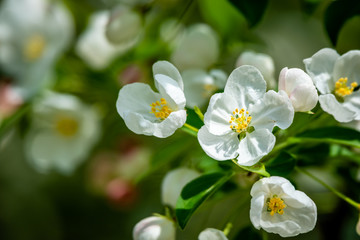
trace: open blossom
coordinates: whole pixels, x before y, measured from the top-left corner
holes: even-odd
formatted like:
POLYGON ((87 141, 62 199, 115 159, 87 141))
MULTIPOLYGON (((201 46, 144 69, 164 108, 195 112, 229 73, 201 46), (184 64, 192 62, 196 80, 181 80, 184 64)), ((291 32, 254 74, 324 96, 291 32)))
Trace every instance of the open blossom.
POLYGON ((187 168, 177 168, 167 173, 163 180, 161 190, 161 195, 163 204, 168 205, 174 208, 176 207, 176 203, 184 186, 191 181, 196 178, 200 176, 200 173, 194 170, 187 168))
POLYGON ((186 113, 185 106, 186 102, 183 90, 183 82, 179 71, 170 63, 166 61, 158 61, 153 66, 153 71, 155 82, 155 86, 159 92, 154 92, 149 85, 142 83, 134 83, 126 85, 120 90, 116 105, 118 113, 124 120, 127 127, 132 131, 138 134, 151 135, 162 138, 168 137, 173 134, 175 130, 183 126, 186 120, 186 113))
POLYGON ((136 224, 133 230, 133 239, 136 240, 175 240, 176 235, 176 231, 174 222, 169 219, 165 217, 159 216, 151 216, 153 217, 148 217, 142 220, 136 224))
POLYGON ((196 24, 191 26, 185 30, 184 34, 173 52, 171 56, 171 61, 181 70, 196 68, 205 69, 210 66, 216 62, 219 55, 219 48, 218 37, 215 31, 209 26, 205 24, 196 24))
POLYGON ((259 69, 263 76, 267 84, 268 89, 274 89, 276 85, 276 82, 274 76, 275 69, 275 65, 273 60, 272 57, 266 54, 262 53, 258 53, 251 51, 244 51, 238 58, 236 62, 236 67, 238 67, 244 65, 251 65, 259 69))
POLYGON ((318 101, 318 96, 317 91, 309 75, 302 70, 297 68, 293 68, 289 69, 286 67, 281 70, 279 78, 279 84, 278 89, 286 92, 291 101, 295 111, 298 112, 306 112, 312 110, 316 105, 318 101))
POLYGON ((286 179, 281 177, 274 176, 267 178, 263 178, 256 182, 253 186, 250 193, 252 197, 251 202, 250 215, 250 219, 255 228, 259 229, 261 228, 268 232, 275 233, 283 237, 290 237, 295 236, 301 233, 305 233, 311 231, 315 226, 317 218, 317 209, 315 203, 304 193, 295 189, 293 185, 286 179))
POLYGON ((271 130, 276 126, 282 129, 289 127, 293 120, 294 114, 294 110, 289 99, 283 91, 277 93, 271 90, 266 93, 266 83, 261 74, 256 68, 252 66, 244 65, 234 70, 229 77, 223 93, 217 93, 211 97, 208 109, 204 116, 204 121, 205 125, 199 130, 198 135, 199 142, 204 151, 211 157, 217 160, 225 160, 237 158, 239 165, 250 166, 256 163, 264 156, 271 151, 274 146, 276 139, 271 130))
POLYGON ((212 228, 208 228, 204 230, 199 234, 198 240, 227 240, 229 239, 225 236, 224 232, 217 229, 212 228))
POLYGON ((57 170, 63 173, 70 173, 84 160, 99 137, 99 128, 100 122, 95 109, 83 103, 76 97, 72 95, 47 92, 44 97, 35 102, 33 108, 33 119, 31 127, 25 139, 25 144, 30 163, 41 172, 47 172, 53 169, 57 170))
POLYGON ((201 108, 207 103, 209 99, 213 94, 215 92, 220 89, 223 89, 226 83, 227 77, 226 73, 221 70, 215 69, 212 70, 208 73, 201 69, 190 69, 182 72, 182 75, 184 83, 184 89, 187 105, 188 107, 193 108, 196 106, 201 108))
POLYGON ((334 116, 335 119, 340 122, 349 122, 353 120, 360 120, 360 93, 359 89, 360 79, 360 70, 359 66, 360 62, 360 50, 353 50, 346 53, 341 56, 333 49, 325 48, 317 52, 310 58, 304 59, 306 69, 320 93, 319 100, 321 107, 324 111, 334 116))
POLYGON ((60 1, 36 0, 6 0, 1 3, 0 16, 0 68, 14 79, 14 91, 25 100, 31 97, 38 92, 49 83, 56 61, 68 46, 73 34, 73 19, 69 12, 60 1))

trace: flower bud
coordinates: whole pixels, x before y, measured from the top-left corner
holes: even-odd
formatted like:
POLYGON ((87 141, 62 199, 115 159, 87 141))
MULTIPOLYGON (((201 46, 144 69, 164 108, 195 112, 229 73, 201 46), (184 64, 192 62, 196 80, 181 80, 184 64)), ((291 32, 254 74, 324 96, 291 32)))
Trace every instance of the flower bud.
POLYGON ((228 240, 228 239, 223 232, 217 229, 212 228, 208 228, 201 232, 198 239, 201 240, 228 240))
POLYGON ((164 205, 168 205, 174 208, 175 208, 177 200, 184 186, 189 182, 199 176, 200 176, 200 174, 194 170, 186 168, 179 168, 174 170, 173 170, 168 173, 167 174, 163 180, 162 185, 162 201, 164 205))
POLYGON ((142 26, 142 21, 140 15, 136 12, 124 6, 120 6, 111 12, 110 18, 106 28, 105 34, 109 42, 116 45, 120 44, 125 45, 134 42, 136 42, 139 36, 142 26))
POLYGON ((360 217, 359 219, 356 226, 356 232, 360 237, 360 217))
POLYGON ((169 219, 164 217, 156 216, 151 216, 153 217, 149 217, 142 220, 136 224, 133 230, 133 239, 136 240, 175 240, 176 232, 176 230, 173 222, 169 219))
POLYGON ((267 89, 271 89, 275 88, 276 84, 276 81, 274 77, 275 67, 273 59, 269 55, 261 53, 256 53, 252 51, 244 51, 238 58, 236 63, 236 67, 238 67, 244 65, 250 65, 254 66, 258 69, 259 69, 263 76, 267 84, 267 89))
POLYGON ((281 70, 279 78, 279 91, 282 90, 286 92, 288 96, 291 101, 295 111, 298 112, 304 112, 309 111, 315 107, 318 100, 318 96, 317 91, 309 75, 302 70, 297 68, 293 68, 289 69, 286 67, 281 70))

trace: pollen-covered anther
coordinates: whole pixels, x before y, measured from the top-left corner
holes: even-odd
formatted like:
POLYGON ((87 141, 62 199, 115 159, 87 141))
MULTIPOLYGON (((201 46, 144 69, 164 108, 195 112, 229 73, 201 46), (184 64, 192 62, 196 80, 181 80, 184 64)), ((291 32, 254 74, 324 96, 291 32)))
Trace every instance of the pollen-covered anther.
POLYGON ((354 89, 359 85, 355 82, 351 83, 349 88, 347 85, 348 78, 340 78, 335 84, 335 93, 337 96, 344 97, 349 95, 353 93, 354 89))
POLYGON ((272 216, 276 213, 280 214, 281 216, 284 212, 284 208, 286 208, 286 204, 284 204, 284 201, 276 195, 271 196, 273 197, 267 199, 266 204, 267 202, 267 211, 271 213, 269 214, 272 216))
POLYGON ((150 113, 154 114, 156 118, 161 119, 159 120, 163 120, 165 119, 170 115, 172 111, 167 104, 167 101, 163 98, 161 98, 160 101, 157 101, 151 104, 150 103, 151 108, 151 112, 150 113))
POLYGON ((236 108, 231 114, 229 124, 230 122, 230 128, 235 132, 240 133, 246 131, 248 128, 252 118, 253 117, 249 116, 249 112, 244 110, 243 108, 239 110, 236 108))

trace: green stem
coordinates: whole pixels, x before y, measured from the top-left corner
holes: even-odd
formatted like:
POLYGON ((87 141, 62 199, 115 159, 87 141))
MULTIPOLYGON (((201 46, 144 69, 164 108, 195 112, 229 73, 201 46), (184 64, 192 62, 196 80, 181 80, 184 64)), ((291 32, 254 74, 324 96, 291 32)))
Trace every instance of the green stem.
POLYGON ((358 210, 360 210, 360 203, 357 202, 346 196, 338 191, 334 188, 330 186, 318 178, 307 171, 299 168, 300 167, 295 167, 295 170, 308 176, 314 180, 318 182, 326 188, 345 201, 356 208, 358 210))
POLYGON ((266 231, 262 230, 262 239, 264 240, 268 240, 268 233, 266 231))
POLYGON ((197 128, 186 123, 185 123, 181 129, 182 130, 187 133, 193 136, 197 137, 197 132, 198 134, 199 129, 197 129, 197 128))
POLYGON ((228 236, 230 232, 232 227, 233 227, 233 224, 230 222, 228 222, 224 230, 223 231, 224 235, 227 236, 228 236))
POLYGON ((195 112, 202 121, 204 121, 204 116, 200 109, 196 106, 194 106, 194 110, 195 112))

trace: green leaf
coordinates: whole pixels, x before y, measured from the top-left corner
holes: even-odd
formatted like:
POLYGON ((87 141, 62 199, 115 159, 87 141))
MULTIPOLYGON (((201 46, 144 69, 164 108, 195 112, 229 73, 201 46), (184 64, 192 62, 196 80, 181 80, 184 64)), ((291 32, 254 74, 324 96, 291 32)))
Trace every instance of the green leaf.
POLYGON ((265 11, 268 4, 268 0, 259 0, 255 1, 251 0, 229 0, 229 2, 233 4, 245 17, 247 20, 250 27, 254 27, 257 23, 259 23, 265 11))
POLYGON ((285 176, 289 174, 292 171, 296 164, 296 160, 293 156, 286 152, 282 152, 276 157, 266 163, 266 170, 272 175, 281 176, 285 176))
POLYGON ((267 177, 270 177, 270 175, 266 170, 264 164, 260 162, 252 166, 246 166, 238 165, 236 161, 237 160, 233 160, 234 164, 235 163, 241 168, 247 171, 259 174, 260 175, 267 177))
POLYGON ((200 176, 189 183, 184 187, 178 200, 177 203, 175 212, 179 226, 184 229, 187 223, 193 214, 203 202, 207 199, 232 177, 233 173, 228 174, 217 172, 200 176))
POLYGON ((325 28, 328 34, 333 45, 336 45, 339 33, 346 21, 355 16, 360 14, 360 1, 356 0, 343 0, 341 1, 335 1, 331 2, 325 12, 324 16, 325 28))
POLYGON ((328 127, 313 129, 307 131, 300 134, 295 137, 302 142, 310 141, 314 142, 325 143, 332 143, 346 145, 354 147, 360 148, 360 132, 357 131, 349 128, 334 126, 336 127, 328 127))

